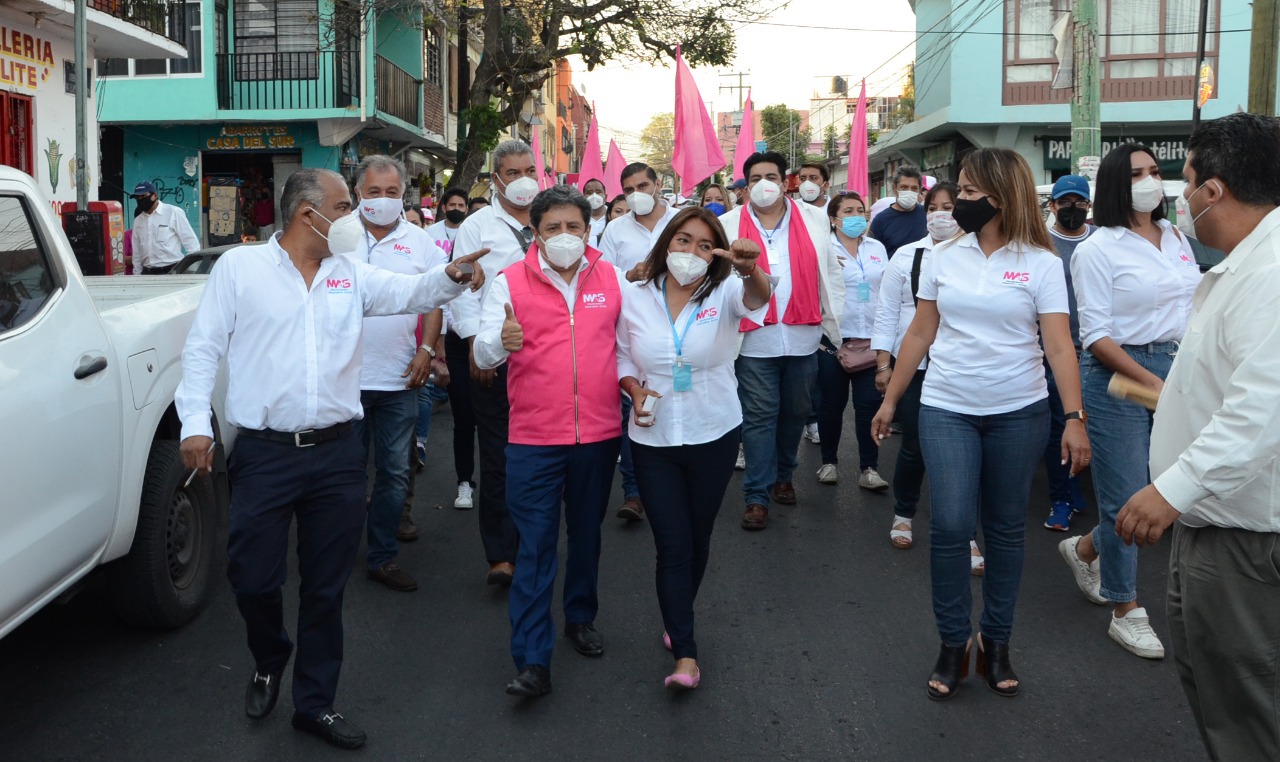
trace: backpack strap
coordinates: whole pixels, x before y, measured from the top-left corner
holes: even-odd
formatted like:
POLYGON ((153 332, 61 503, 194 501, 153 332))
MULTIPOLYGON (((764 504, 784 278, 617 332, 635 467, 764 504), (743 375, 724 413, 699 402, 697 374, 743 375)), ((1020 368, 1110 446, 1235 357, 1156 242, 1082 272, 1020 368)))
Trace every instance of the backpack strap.
POLYGON ((911 292, 913 297, 913 301, 918 305, 918 293, 923 253, 926 249, 923 247, 919 247, 915 249, 911 273, 911 292))

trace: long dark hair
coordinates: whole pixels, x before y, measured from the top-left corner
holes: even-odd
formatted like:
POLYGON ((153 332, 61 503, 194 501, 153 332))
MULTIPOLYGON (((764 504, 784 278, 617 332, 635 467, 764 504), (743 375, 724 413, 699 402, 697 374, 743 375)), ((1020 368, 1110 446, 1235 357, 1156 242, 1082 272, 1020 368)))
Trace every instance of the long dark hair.
MULTIPOLYGON (((1132 208, 1132 174, 1131 155, 1140 152, 1145 153, 1158 165, 1158 160, 1150 148, 1137 142, 1119 145, 1105 156, 1099 165, 1093 209, 1094 222, 1099 226, 1131 228, 1140 215, 1132 208)), ((1150 213, 1153 224, 1167 218, 1167 205, 1162 195, 1161 203, 1150 213)), ((1163 178, 1156 176, 1157 182, 1163 178)))
MULTIPOLYGON (((691 207, 678 212, 667 225, 656 241, 646 260, 649 276, 645 284, 651 283, 657 280, 659 276, 668 272, 666 261, 669 247, 675 236, 687 222, 695 219, 707 224, 712 233, 715 248, 728 249, 730 244, 718 217, 703 207, 691 207)), ((727 259, 717 256, 712 259, 702 285, 697 289, 692 298, 694 302, 700 304, 708 294, 729 276, 731 265, 727 259)))
POLYGON ((829 220, 829 226, 832 232, 836 232, 836 225, 830 220, 834 220, 840 208, 845 201, 855 200, 863 204, 865 215, 869 210, 865 200, 860 194, 854 191, 846 191, 833 196, 827 206, 827 215, 829 220))

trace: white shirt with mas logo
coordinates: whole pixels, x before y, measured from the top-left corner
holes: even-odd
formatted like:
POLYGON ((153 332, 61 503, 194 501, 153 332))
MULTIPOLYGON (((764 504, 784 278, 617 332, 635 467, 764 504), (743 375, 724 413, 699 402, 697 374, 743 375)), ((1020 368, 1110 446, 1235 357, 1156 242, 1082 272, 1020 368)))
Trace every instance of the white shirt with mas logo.
POLYGON ((936 301, 940 317, 938 332, 929 352, 930 367, 922 391, 921 403, 961 414, 992 415, 1015 411, 1048 397, 1038 326, 1038 316, 1051 313, 1070 314, 1064 272, 1059 257, 1047 250, 1012 243, 985 257, 974 234, 967 234, 950 244, 937 247, 920 279, 919 299, 936 301))

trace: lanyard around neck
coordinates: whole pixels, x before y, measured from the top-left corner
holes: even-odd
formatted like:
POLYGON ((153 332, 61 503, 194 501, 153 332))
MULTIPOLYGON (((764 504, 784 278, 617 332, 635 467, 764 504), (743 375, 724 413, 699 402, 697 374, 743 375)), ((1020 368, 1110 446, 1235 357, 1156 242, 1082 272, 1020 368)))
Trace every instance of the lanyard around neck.
POLYGON ((682 350, 683 342, 694 321, 697 313, 696 309, 690 311, 690 314, 685 323, 683 330, 677 335, 675 323, 675 319, 672 315, 667 297, 667 284, 668 280, 671 276, 669 275, 664 278, 662 286, 663 304, 667 314, 672 332, 676 353, 678 359, 682 357, 682 350))

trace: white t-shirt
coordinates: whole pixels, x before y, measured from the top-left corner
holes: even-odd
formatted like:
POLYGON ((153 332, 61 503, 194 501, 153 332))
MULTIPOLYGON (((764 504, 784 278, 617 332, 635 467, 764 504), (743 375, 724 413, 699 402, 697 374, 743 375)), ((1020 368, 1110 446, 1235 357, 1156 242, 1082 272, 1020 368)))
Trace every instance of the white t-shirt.
POLYGON ((448 261, 452 261, 454 244, 458 235, 459 227, 449 228, 446 222, 442 220, 431 225, 425 228, 427 234, 440 248, 445 254, 448 261))
POLYGON ((590 220, 590 242, 593 247, 599 249, 602 243, 602 238, 607 222, 607 212, 598 218, 593 216, 590 220))
MULTIPOLYGON (((418 342, 416 332, 419 321, 419 315, 397 315, 365 318, 363 322, 363 356, 361 372, 361 390, 405 391, 407 380, 402 375, 417 351, 418 342)), ((349 256, 385 270, 410 275, 424 273, 436 267, 443 267, 447 261, 445 254, 424 230, 402 219, 396 229, 376 243, 368 232, 349 256)))
POLYGON ((976 234, 967 234, 948 246, 938 246, 921 276, 919 299, 936 301, 941 323, 929 352, 930 366, 922 392, 921 403, 962 414, 993 415, 1019 410, 1048 396, 1038 329, 1038 315, 1053 313, 1069 314, 1064 271, 1057 256, 1050 251, 1011 244, 986 257, 978 244, 976 234))
POLYGON ((675 339, 660 283, 622 283, 625 295, 618 327, 618 351, 619 379, 632 375, 663 396, 658 402, 653 427, 638 427, 631 420, 628 434, 634 442, 657 447, 707 443, 719 438, 742 423, 734 365, 737 353, 739 323, 744 316, 760 323, 768 306, 749 312, 743 303, 744 287, 741 279, 731 274, 706 296, 700 304, 691 301, 675 318, 675 330, 683 334, 681 357, 691 368, 691 391, 674 392, 673 369, 676 358, 675 339), (686 321, 694 320, 685 334, 686 321))
POLYGON ((874 332, 875 316, 882 282, 888 258, 883 245, 874 239, 864 238, 853 253, 846 250, 838 235, 833 232, 831 245, 840 262, 845 283, 845 297, 840 319, 841 336, 846 339, 851 338, 870 339, 874 332), (864 295, 867 301, 861 301, 864 295))
MULTIPOLYGON (((916 306, 912 291, 911 273, 916 249, 923 249, 920 268, 922 274, 930 259, 934 245, 932 238, 927 236, 919 241, 900 247, 886 267, 878 294, 871 348, 878 351, 887 351, 897 358, 905 334, 915 316, 916 306)), ((919 369, 927 368, 927 359, 920 363, 919 369)))

